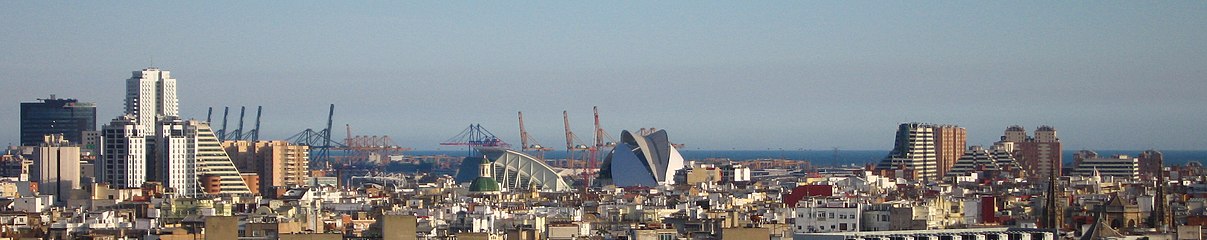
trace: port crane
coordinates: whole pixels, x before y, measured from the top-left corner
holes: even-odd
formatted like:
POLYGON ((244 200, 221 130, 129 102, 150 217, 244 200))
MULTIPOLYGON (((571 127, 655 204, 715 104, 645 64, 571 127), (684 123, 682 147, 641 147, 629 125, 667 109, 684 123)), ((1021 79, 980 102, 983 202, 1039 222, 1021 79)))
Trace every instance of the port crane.
POLYGON ((440 145, 447 146, 467 146, 469 156, 473 156, 476 150, 483 149, 505 149, 510 148, 510 144, 507 143, 498 138, 488 130, 484 128, 479 124, 470 124, 469 126, 457 135, 445 141, 440 143, 440 145))
POLYGON ((347 156, 352 158, 349 162, 353 160, 369 162, 373 162, 373 157, 377 157, 377 164, 384 165, 389 161, 388 157, 392 155, 396 155, 402 152, 412 150, 409 148, 401 147, 395 144, 388 135, 376 136, 353 136, 350 124, 346 124, 346 137, 344 140, 345 146, 335 148, 335 150, 342 150, 352 152, 347 156))
POLYGON ((316 131, 312 129, 306 129, 286 139, 286 141, 299 145, 304 145, 309 146, 311 159, 317 161, 311 161, 312 165, 318 163, 325 164, 324 169, 330 168, 331 160, 330 150, 337 147, 346 147, 346 145, 331 138, 331 130, 334 111, 334 104, 330 104, 326 128, 316 131))
POLYGON ((601 127, 599 114, 597 105, 593 109, 594 119, 593 140, 593 145, 585 145, 570 129, 568 115, 565 111, 563 112, 567 141, 568 163, 573 164, 579 171, 580 176, 584 181, 584 188, 590 185, 595 173, 597 173, 600 167, 599 160, 601 152, 606 152, 611 148, 615 146, 615 140, 601 127), (585 164, 580 164, 576 162, 576 152, 581 152, 586 150, 586 155, 577 161, 585 161, 585 164))
MULTIPOLYGON (((257 106, 254 128, 244 132, 244 122, 246 110, 246 107, 240 107, 240 113, 238 125, 238 128, 232 131, 227 131, 227 123, 229 112, 229 107, 224 107, 221 129, 216 130, 215 134, 219 141, 234 140, 243 140, 258 141, 260 129, 260 121, 262 114, 262 106, 257 106)), ((213 107, 208 108, 206 122, 212 124, 213 107)))
POLYGON ((568 115, 568 111, 563 111, 563 117, 565 130, 567 157, 567 165, 572 168, 577 172, 586 170, 584 165, 577 162, 581 160, 576 159, 579 152, 590 149, 590 147, 583 143, 573 132, 570 127, 568 115))
MULTIPOLYGON (((594 146, 592 146, 588 149, 590 156, 588 168, 595 169, 596 174, 601 167, 597 159, 598 159, 601 153, 605 153, 615 146, 615 140, 601 127, 598 106, 593 106, 594 120, 594 146)), ((593 175, 584 172, 584 179, 595 179, 593 175)))
POLYGON ((542 145, 529 135, 525 128, 523 114, 522 112, 518 112, 519 128, 520 132, 521 146, 521 150, 524 152, 536 151, 536 158, 543 160, 544 158, 544 153, 553 149, 542 145))

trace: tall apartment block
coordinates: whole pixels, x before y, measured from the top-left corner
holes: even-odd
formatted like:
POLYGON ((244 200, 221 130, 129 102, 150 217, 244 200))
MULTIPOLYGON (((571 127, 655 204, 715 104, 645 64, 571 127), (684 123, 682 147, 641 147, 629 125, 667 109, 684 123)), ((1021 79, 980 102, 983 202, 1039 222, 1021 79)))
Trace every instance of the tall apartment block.
POLYGON ((882 171, 890 171, 899 172, 897 177, 922 181, 933 181, 938 180, 938 162, 935 147, 935 131, 936 125, 921 123, 905 123, 900 125, 896 133, 894 147, 890 153, 876 165, 876 169, 882 171))
POLYGON ((82 103, 75 99, 58 99, 52 94, 49 99, 39 99, 41 102, 31 102, 21 103, 20 114, 20 125, 21 145, 28 146, 39 146, 43 141, 44 136, 50 134, 62 134, 67 141, 78 144, 83 141, 82 132, 87 131, 96 131, 96 111, 94 103, 82 103))
POLYGON ((305 185, 309 175, 308 167, 309 161, 309 151, 308 146, 300 145, 295 145, 285 141, 253 141, 240 140, 236 141, 225 141, 221 144, 241 171, 255 173, 259 179, 259 189, 266 195, 272 195, 280 189, 283 194, 283 187, 305 185))
POLYGON ((239 171, 221 144, 208 122, 191 120, 185 122, 186 126, 186 133, 195 144, 195 148, 191 152, 194 158, 197 177, 202 180, 203 192, 210 194, 250 194, 251 192, 239 171))
POLYGON ((952 169, 956 163, 966 151, 967 145, 967 132, 965 128, 953 125, 940 125, 934 127, 935 151, 937 155, 937 170, 938 176, 946 176, 952 169))
POLYGON ((165 71, 154 67, 150 67, 139 71, 134 71, 131 78, 126 80, 125 114, 135 116, 135 121, 141 128, 144 134, 155 129, 155 124, 165 116, 178 116, 178 102, 176 94, 176 79, 172 78, 169 71, 165 71))
POLYGON ((174 189, 177 193, 194 194, 198 192, 197 176, 195 158, 193 154, 195 147, 195 139, 186 132, 186 123, 174 117, 169 117, 156 125, 156 136, 152 145, 155 162, 148 167, 150 178, 158 180, 166 187, 174 189))
POLYGON ((81 188, 81 178, 80 149, 77 145, 66 140, 64 134, 52 134, 44 136, 43 142, 33 150, 33 163, 30 167, 30 180, 39 183, 38 191, 41 195, 55 195, 55 202, 60 204, 65 203, 72 190, 81 188))
POLYGON ((1156 150, 1146 150, 1138 155, 1139 166, 1140 170, 1140 177, 1144 179, 1152 179, 1163 175, 1163 153, 1156 150))
POLYGON ((124 188, 140 187, 144 181, 157 181, 181 194, 189 195, 202 193, 213 194, 246 194, 251 192, 207 123, 198 121, 183 121, 178 116, 178 101, 176 95, 176 80, 171 77, 170 72, 153 67, 133 72, 133 76, 126 81, 125 115, 120 116, 101 129, 101 159, 94 165, 97 181, 110 183, 113 187, 124 188))
POLYGON ((96 181, 110 184, 113 188, 133 188, 140 187, 147 180, 147 138, 143 136, 135 119, 130 114, 113 119, 109 124, 102 127, 101 157, 94 164, 96 181))
POLYGON ((1048 179, 1050 173, 1054 173, 1060 176, 1062 167, 1062 154, 1061 144, 1054 128, 1049 126, 1041 126, 1035 130, 1034 136, 1028 136, 1026 131, 1023 127, 1015 125, 1007 128, 1001 140, 1015 143, 1015 156, 1026 173, 1028 178, 1033 180, 1044 179, 1048 179))

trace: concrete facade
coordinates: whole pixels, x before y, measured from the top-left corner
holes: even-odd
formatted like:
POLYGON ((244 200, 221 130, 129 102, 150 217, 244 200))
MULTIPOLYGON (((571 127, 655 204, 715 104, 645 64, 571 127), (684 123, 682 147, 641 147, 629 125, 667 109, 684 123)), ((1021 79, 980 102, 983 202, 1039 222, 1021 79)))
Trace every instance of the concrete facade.
POLYGON ((963 155, 967 146, 967 132, 965 128, 952 125, 943 125, 935 127, 935 151, 937 155, 937 164, 938 176, 946 176, 960 157, 963 155))
POLYGON ((239 170, 246 173, 253 172, 257 174, 259 183, 258 190, 263 193, 271 193, 275 187, 298 186, 305 185, 309 175, 308 165, 309 161, 309 147, 301 145, 294 145, 285 141, 254 141, 239 140, 222 142, 222 147, 239 170))
POLYGON ((38 192, 43 195, 55 195, 57 203, 64 203, 72 190, 79 189, 81 185, 80 148, 68 142, 62 134, 46 135, 43 144, 35 148, 33 160, 30 171, 30 180, 38 183, 38 192))
POLYGON ((1025 129, 1020 126, 1010 126, 1006 130, 1002 138, 1003 141, 1015 142, 1015 150, 1014 155, 1027 174, 1028 179, 1048 179, 1051 172, 1055 172, 1058 176, 1061 174, 1062 162, 1061 144, 1056 134, 1055 129, 1049 126, 1040 126, 1035 132, 1034 136, 1028 136, 1025 129))
POLYGON ((383 220, 382 233, 383 240, 413 240, 417 239, 416 228, 417 224, 417 220, 415 216, 393 215, 382 216, 383 220))
POLYGON ((220 216, 211 216, 205 218, 204 223, 205 224, 204 235, 206 240, 225 240, 238 239, 239 236, 238 217, 220 216))

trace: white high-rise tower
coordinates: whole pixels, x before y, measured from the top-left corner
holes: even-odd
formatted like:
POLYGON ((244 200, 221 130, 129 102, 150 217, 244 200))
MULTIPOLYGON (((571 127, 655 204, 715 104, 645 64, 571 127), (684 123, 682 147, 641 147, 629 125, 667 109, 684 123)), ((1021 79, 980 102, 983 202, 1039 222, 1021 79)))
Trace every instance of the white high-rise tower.
POLYGON ((124 115, 116 118, 102 128, 101 135, 103 139, 101 146, 101 158, 96 162, 94 170, 97 182, 109 183, 114 188, 138 188, 146 181, 147 161, 147 138, 139 134, 139 127, 132 115, 124 115))
POLYGON ((181 119, 178 115, 178 101, 176 95, 176 80, 170 77, 170 72, 151 67, 134 72, 127 81, 125 113, 103 127, 102 135, 104 139, 102 157, 96 168, 97 181, 124 188, 139 187, 146 181, 157 181, 183 195, 206 194, 249 194, 250 190, 207 123, 181 119))
POLYGON ((132 77, 127 79, 125 105, 125 113, 134 116, 142 134, 146 134, 154 131, 156 122, 167 116, 178 116, 178 100, 176 94, 176 80, 170 76, 170 72, 153 67, 149 67, 132 73, 132 77))

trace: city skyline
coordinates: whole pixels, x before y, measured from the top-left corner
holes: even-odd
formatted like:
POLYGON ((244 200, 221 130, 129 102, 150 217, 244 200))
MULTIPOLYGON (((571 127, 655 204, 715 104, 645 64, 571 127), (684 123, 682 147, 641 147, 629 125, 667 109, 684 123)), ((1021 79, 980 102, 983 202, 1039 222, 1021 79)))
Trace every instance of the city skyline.
MULTIPOLYGON (((1023 125, 1030 132, 1042 124, 1057 128, 1067 149, 1122 150, 1206 150, 1201 119, 1207 119, 1207 97, 1195 92, 1207 86, 1199 77, 1207 65, 1206 41, 1207 3, 1034 4, 1027 6, 987 3, 934 6, 863 6, 799 3, 735 5, 678 2, 629 7, 611 6, 577 7, 552 4, 533 6, 348 6, 291 5, 281 11, 255 12, 273 7, 253 4, 236 7, 159 4, 116 6, 100 3, 59 4, 8 3, 0 12, 6 22, 0 48, 0 79, 5 83, 2 110, 16 113, 20 104, 53 94, 95 103, 102 122, 121 113, 123 81, 128 71, 153 65, 174 72, 180 86, 180 116, 204 120, 207 107, 265 106, 263 139, 282 139, 307 128, 322 128, 328 103, 336 104, 335 137, 343 136, 342 124, 351 124, 355 135, 389 135, 401 146, 430 150, 471 123, 480 123, 508 142, 518 143, 515 111, 524 111, 529 132, 548 147, 564 142, 558 111, 567 110, 579 138, 590 135, 590 106, 599 106, 604 128, 615 137, 621 131, 656 126, 693 149, 891 149, 894 126, 904 122, 952 123, 968 129, 968 145, 991 145, 1008 125, 1023 125), (128 16, 122 11, 147 11, 148 17, 128 16)), ((0 119, 0 136, 11 145, 19 143, 19 114, 0 119)))

